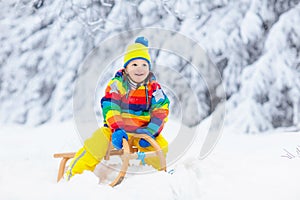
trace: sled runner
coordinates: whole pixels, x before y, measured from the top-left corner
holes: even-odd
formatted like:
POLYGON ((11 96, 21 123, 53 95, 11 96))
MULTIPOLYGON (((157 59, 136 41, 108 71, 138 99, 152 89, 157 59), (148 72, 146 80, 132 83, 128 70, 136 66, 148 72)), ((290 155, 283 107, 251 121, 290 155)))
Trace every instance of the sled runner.
MULTIPOLYGON (((132 136, 128 142, 126 139, 123 139, 123 148, 120 150, 113 149, 113 146, 110 141, 106 154, 104 158, 105 160, 109 160, 111 155, 112 156, 120 156, 122 161, 122 164, 121 169, 118 175, 113 182, 112 181, 109 185, 113 187, 121 183, 123 180, 126 174, 128 167, 130 158, 131 159, 140 159, 143 163, 144 158, 153 157, 158 157, 160 161, 160 166, 162 167, 158 170, 162 170, 166 171, 166 160, 162 150, 155 140, 149 136, 145 134, 131 134, 132 136), (134 146, 133 145, 133 140, 136 138, 142 138, 148 141, 152 146, 155 150, 156 151, 142 152, 138 152, 138 149, 134 146)), ((60 166, 58 171, 57 182, 63 177, 65 170, 67 161, 75 156, 75 152, 71 152, 69 153, 60 153, 54 154, 54 158, 61 158, 60 166)))

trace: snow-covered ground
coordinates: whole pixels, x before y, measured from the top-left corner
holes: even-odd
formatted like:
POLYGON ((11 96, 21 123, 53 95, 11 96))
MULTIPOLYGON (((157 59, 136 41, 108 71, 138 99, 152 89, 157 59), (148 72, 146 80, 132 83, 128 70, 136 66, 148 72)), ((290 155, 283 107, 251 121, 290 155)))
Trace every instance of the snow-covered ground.
MULTIPOLYGON (((62 124, 47 124, 37 128, 9 126, 0 126, 0 199, 8 200, 29 199, 106 199, 161 199, 165 200, 184 199, 201 199, 205 200, 220 199, 279 200, 285 199, 292 200, 298 200, 300 196, 299 184, 300 176, 300 132, 276 132, 252 135, 234 133, 225 130, 221 138, 212 153, 203 160, 197 160, 193 157, 197 152, 188 154, 168 170, 174 169, 175 173, 171 174, 163 172, 138 175, 129 175, 119 186, 112 188, 104 184, 99 184, 99 179, 93 173, 89 172, 76 176, 69 182, 62 181, 56 184, 57 171, 59 163, 58 159, 53 158, 53 154, 57 152, 64 152, 75 151, 80 147, 81 143, 73 122, 66 122, 62 124)), ((166 129, 171 130, 173 126, 175 122, 171 121, 166 129)), ((207 124, 203 123, 199 128, 199 135, 207 124)), ((193 148, 199 146, 200 142, 195 142, 193 148)))

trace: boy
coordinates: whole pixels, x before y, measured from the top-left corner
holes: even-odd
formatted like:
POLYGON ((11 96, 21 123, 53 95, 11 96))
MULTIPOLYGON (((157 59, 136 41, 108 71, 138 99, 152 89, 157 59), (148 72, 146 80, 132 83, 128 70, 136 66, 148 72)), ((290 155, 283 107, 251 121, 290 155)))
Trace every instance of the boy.
MULTIPOLYGON (((110 140, 116 149, 122 149, 122 138, 127 139, 131 137, 129 133, 146 134, 154 138, 163 151, 166 156, 168 149, 168 143, 160 134, 167 119, 169 111, 169 99, 163 91, 151 71, 151 59, 148 50, 148 41, 143 37, 138 37, 133 44, 128 46, 124 57, 124 68, 118 71, 113 79, 109 82, 105 91, 105 95, 101 100, 101 105, 103 112, 104 122, 104 126, 93 133, 93 135, 84 142, 84 146, 77 152, 70 164, 65 176, 68 181, 76 174, 80 174, 85 170, 93 171, 98 163, 102 160, 106 153, 110 140)), ((145 139, 136 139, 133 144, 142 152, 155 150, 145 139)), ((146 158, 145 162, 157 169, 160 169, 160 163, 157 157, 146 158)))

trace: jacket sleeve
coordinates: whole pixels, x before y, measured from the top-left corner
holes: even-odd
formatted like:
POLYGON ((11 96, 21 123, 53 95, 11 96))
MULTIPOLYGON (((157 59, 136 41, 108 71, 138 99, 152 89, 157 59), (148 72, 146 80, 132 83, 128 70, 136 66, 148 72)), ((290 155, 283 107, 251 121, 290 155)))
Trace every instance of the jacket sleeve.
POLYGON ((164 124, 167 120, 167 119, 169 112, 169 106, 170 102, 168 98, 161 88, 161 86, 157 83, 155 83, 154 86, 153 93, 151 98, 151 102, 150 113, 151 119, 148 125, 147 124, 147 129, 151 132, 153 136, 157 137, 162 130, 164 125, 164 124))
POLYGON ((123 88, 122 85, 121 81, 115 78, 109 82, 107 87, 105 91, 105 96, 101 99, 101 103, 102 111, 104 119, 105 122, 108 127, 115 130, 115 129, 122 128, 124 125, 121 114, 121 93, 123 88))

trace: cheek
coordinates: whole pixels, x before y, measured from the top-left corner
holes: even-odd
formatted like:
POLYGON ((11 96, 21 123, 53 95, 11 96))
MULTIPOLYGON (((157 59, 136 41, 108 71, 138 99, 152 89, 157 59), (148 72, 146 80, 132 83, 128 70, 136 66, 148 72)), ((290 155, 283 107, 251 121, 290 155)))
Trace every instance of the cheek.
POLYGON ((149 74, 149 68, 145 68, 144 67, 143 72, 149 74))
POLYGON ((128 74, 130 75, 134 75, 135 73, 135 71, 131 69, 132 70, 127 70, 128 74))

